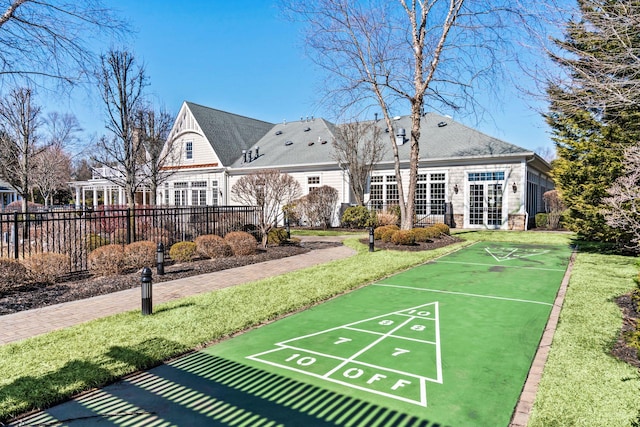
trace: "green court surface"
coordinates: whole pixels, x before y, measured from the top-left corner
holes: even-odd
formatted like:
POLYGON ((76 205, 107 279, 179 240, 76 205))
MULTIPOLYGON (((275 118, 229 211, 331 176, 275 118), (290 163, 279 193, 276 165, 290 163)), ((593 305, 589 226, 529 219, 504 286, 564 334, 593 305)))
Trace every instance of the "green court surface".
MULTIPOLYGON (((374 426, 507 426, 519 397, 568 263, 570 252, 568 247, 478 243, 450 255, 390 277, 338 298, 208 348, 101 391, 96 395, 74 403, 81 413, 93 414, 106 410, 105 399, 128 409, 132 415, 107 425, 163 425, 162 420, 178 425, 310 426, 315 425, 374 426), (150 412, 157 424, 150 422, 150 412)), ((45 415, 56 420, 63 415, 52 410, 45 415)))

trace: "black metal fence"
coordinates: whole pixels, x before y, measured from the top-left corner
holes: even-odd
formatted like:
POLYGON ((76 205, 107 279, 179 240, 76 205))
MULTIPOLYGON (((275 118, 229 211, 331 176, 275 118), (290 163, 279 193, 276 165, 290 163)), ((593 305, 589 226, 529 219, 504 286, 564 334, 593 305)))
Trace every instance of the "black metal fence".
MULTIPOLYGON (((420 203, 416 205, 416 211, 414 217, 414 226, 419 227, 424 227, 439 223, 444 223, 450 227, 454 227, 453 214, 453 206, 451 202, 447 202, 445 203, 438 203, 434 204, 420 203)), ((398 208, 398 204, 385 204, 383 203, 373 202, 368 205, 369 209, 375 210, 377 212, 392 212, 398 208)))
POLYGON ((164 244, 167 249, 174 243, 181 241, 191 241, 200 235, 213 234, 223 236, 229 232, 241 230, 254 233, 257 228, 259 209, 255 207, 223 206, 179 207, 143 207, 132 209, 100 206, 97 210, 73 210, 46 212, 12 213, 0 213, 0 228, 2 235, 0 243, 0 257, 22 259, 38 253, 51 252, 66 254, 70 257, 69 273, 86 271, 88 252, 107 243, 125 244, 137 241, 147 240, 164 244))

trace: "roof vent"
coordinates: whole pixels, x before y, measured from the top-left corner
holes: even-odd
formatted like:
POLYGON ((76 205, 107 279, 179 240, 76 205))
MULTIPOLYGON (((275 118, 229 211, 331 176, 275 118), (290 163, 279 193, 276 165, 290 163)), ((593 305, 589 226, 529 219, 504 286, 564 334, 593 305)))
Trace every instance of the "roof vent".
POLYGON ((401 116, 396 116, 392 118, 394 119, 392 120, 397 121, 401 119, 401 116))
POLYGON ((438 127, 443 127, 447 126, 447 122, 442 121, 437 124, 438 127))
POLYGON ((291 141, 286 141, 285 144, 285 146, 288 146, 293 145, 293 142, 291 141))
POLYGON ((307 132, 311 130, 311 128, 310 127, 306 127, 304 130, 304 132, 307 132))
POLYGON ((328 143, 328 141, 326 140, 324 140, 320 143, 323 145, 328 143))
POLYGON ((406 131, 404 128, 399 128, 396 134, 396 145, 403 145, 405 141, 406 131))
POLYGON ((389 133, 389 128, 387 128, 389 127, 385 128, 385 132, 388 133, 389 133))
POLYGON ((314 145, 314 142, 312 141, 308 143, 308 146, 310 146, 314 145))
POLYGON ((281 130, 279 130, 275 132, 275 135, 280 135, 284 132, 281 130))

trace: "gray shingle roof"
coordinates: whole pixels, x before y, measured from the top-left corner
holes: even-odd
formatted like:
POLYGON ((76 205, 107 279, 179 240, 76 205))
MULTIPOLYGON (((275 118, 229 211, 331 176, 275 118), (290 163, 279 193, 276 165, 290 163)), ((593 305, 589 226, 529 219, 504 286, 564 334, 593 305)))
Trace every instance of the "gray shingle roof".
MULTIPOLYGON (((276 124, 249 118, 196 104, 191 102, 185 102, 223 165, 235 168, 255 167, 266 168, 287 166, 333 164, 331 141, 335 140, 335 125, 321 118, 276 124), (242 150, 251 151, 251 161, 245 161, 242 150), (256 159, 256 150, 259 155, 256 159)), ((528 155, 530 151, 490 136, 454 121, 450 118, 433 113, 428 113, 422 117, 420 144, 420 160, 441 159, 462 159, 472 157, 490 157, 521 154, 528 155)), ((405 129, 408 139, 411 127, 410 116, 402 116, 393 121, 394 132, 401 128, 405 129)), ((410 145, 408 142, 398 148, 401 160, 409 160, 410 145)), ((393 152, 389 147, 382 162, 393 162, 393 152)), ((377 125, 385 131, 386 125, 383 120, 378 120, 377 125)), ((388 134, 383 132, 383 138, 388 138, 388 134)))
POLYGON ((190 102, 186 102, 186 104, 220 160, 223 166, 228 166, 241 157, 243 149, 247 149, 252 146, 271 129, 274 125, 270 123, 210 108, 190 102))
MULTIPOLYGON (((258 141, 250 149, 255 160, 245 163, 241 156, 230 166, 234 168, 253 167, 276 167, 333 163, 331 142, 334 138, 335 125, 323 119, 316 119, 309 121, 301 121, 275 125, 258 141), (255 147, 259 147, 260 156, 255 158, 255 147), (288 140, 291 144, 287 145, 288 140)), ((473 157, 488 157, 519 154, 528 155, 530 151, 490 136, 456 122, 450 118, 433 113, 429 113, 422 117, 420 144, 420 160, 443 159, 459 159, 473 157)), ((411 127, 410 116, 404 116, 394 121, 395 130, 402 128, 406 129, 407 141, 404 145, 398 147, 401 160, 408 160, 410 152, 409 136, 411 127)), ((382 162, 393 162, 393 152, 389 147, 382 162)), ((383 120, 379 120, 378 125, 385 131, 386 125, 383 120)), ((383 132, 383 138, 389 138, 388 134, 383 132)))

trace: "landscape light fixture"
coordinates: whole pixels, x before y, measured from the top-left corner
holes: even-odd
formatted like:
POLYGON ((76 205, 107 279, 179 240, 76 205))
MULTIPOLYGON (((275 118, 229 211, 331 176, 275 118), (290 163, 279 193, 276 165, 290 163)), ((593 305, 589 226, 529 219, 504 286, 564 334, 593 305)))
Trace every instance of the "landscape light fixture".
POLYGON ((374 252, 374 228, 372 225, 369 229, 369 252, 374 252))
POLYGON ((160 275, 164 275, 164 256, 165 258, 164 250, 164 246, 162 242, 159 242, 157 246, 157 274, 160 275))
POLYGON ((142 315, 152 315, 152 270, 148 267, 143 267, 141 274, 141 283, 142 305, 142 315))

